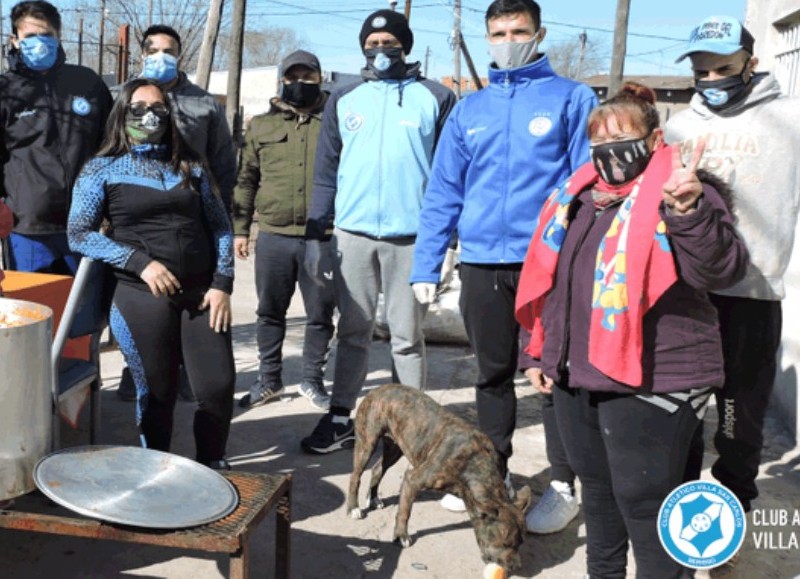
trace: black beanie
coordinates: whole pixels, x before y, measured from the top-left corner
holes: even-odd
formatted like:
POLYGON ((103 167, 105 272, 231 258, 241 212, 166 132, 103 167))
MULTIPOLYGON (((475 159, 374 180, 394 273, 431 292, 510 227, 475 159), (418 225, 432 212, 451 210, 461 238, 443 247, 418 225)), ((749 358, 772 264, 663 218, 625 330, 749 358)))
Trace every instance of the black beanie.
POLYGON ((387 32, 396 37, 401 44, 406 55, 410 54, 413 44, 413 34, 404 15, 402 13, 386 9, 382 9, 371 14, 365 21, 361 29, 359 38, 362 51, 366 40, 372 32, 387 32))

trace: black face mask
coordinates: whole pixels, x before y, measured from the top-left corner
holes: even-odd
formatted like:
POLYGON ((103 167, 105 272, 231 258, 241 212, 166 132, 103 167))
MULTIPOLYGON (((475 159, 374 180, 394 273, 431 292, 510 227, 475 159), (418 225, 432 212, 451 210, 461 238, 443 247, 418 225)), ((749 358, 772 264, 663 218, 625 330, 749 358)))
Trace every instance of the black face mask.
POLYGON ((740 74, 712 81, 695 80, 695 91, 700 95, 707 106, 714 110, 722 110, 740 101, 745 96, 749 83, 744 80, 744 76, 745 68, 740 74))
POLYGON ((648 164, 652 153, 647 147, 646 138, 640 138, 601 144, 590 147, 590 154, 592 162, 603 181, 611 185, 621 185, 630 181, 638 176, 644 171, 648 164))
POLYGON ((316 104, 321 94, 321 86, 317 83, 292 82, 288 84, 283 84, 281 97, 283 101, 292 106, 298 108, 309 108, 316 104))
POLYGON ((365 50, 364 53, 367 59, 367 66, 379 79, 400 79, 404 77, 406 71, 406 67, 402 57, 402 48, 397 47, 395 48, 374 48, 365 50))

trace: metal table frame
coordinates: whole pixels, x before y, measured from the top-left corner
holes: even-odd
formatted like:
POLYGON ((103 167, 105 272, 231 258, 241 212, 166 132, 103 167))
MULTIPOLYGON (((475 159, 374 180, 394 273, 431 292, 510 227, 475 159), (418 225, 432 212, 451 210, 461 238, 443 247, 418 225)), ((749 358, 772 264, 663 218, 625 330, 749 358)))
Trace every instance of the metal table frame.
POLYGON ((111 540, 203 551, 229 553, 229 578, 234 579, 246 579, 248 575, 249 549, 249 537, 270 510, 276 510, 275 578, 290 578, 291 475, 274 475, 231 471, 224 474, 236 488, 240 499, 239 505, 231 514, 215 522, 187 529, 173 530, 146 529, 108 523, 78 516, 61 516, 0 509, 0 528, 104 540, 111 540))

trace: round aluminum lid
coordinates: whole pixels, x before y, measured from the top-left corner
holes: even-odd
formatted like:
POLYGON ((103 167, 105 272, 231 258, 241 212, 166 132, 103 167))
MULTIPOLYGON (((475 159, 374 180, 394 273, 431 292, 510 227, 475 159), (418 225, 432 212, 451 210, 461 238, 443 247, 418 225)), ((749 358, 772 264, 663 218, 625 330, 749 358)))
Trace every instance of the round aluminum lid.
POLYGON ((85 516, 120 524, 151 528, 178 529, 209 523, 230 514, 238 506, 238 495, 234 486, 223 476, 211 469, 189 459, 161 451, 129 446, 85 446, 63 449, 44 457, 36 464, 33 477, 37 487, 54 502, 85 516))

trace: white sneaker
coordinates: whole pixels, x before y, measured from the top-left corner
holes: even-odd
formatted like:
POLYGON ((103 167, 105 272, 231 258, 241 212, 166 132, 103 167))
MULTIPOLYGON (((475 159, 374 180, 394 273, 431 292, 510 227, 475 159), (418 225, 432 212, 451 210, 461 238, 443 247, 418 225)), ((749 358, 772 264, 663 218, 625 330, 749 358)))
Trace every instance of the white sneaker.
MULTIPOLYGON (((466 507, 464 501, 460 498, 452 494, 448 493, 440 500, 440 505, 447 510, 454 512, 466 512, 466 507)), ((510 499, 514 500, 516 493, 511 481, 510 473, 507 473, 504 482, 509 495, 510 499)))
POLYGON ((560 481, 552 481, 540 500, 526 515, 526 527, 528 532, 538 534, 548 534, 561 531, 576 517, 579 511, 578 501, 568 483, 560 481))
POLYGON ((466 512, 466 505, 462 499, 452 494, 448 493, 440 500, 440 504, 443 508, 452 512, 466 512))

